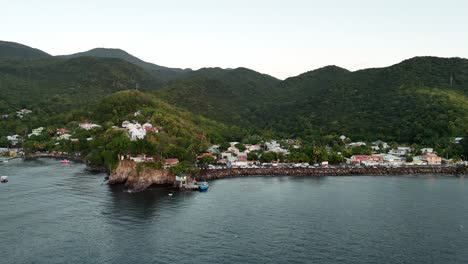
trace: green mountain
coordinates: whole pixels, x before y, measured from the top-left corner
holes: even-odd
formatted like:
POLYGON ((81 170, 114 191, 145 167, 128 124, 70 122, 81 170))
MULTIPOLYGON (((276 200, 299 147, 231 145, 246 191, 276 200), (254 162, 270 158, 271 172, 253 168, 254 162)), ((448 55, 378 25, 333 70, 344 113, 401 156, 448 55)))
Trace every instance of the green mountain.
POLYGON ((244 68, 228 69, 214 68, 205 68, 186 74, 184 79, 174 81, 156 92, 157 96, 164 99, 172 104, 188 109, 195 113, 200 114, 227 124, 246 125, 250 125, 244 121, 246 117, 259 115, 258 110, 263 103, 271 98, 272 92, 271 88, 280 83, 279 79, 244 68))
POLYGON ((116 58, 121 59, 136 65, 147 71, 156 78, 167 81, 180 77, 182 74, 192 71, 189 69, 169 68, 146 62, 130 54, 123 50, 119 49, 97 48, 87 51, 73 54, 69 55, 59 56, 66 58, 88 57, 111 58, 116 58))
POLYGON ((270 128, 291 135, 305 136, 309 135, 344 134, 355 139, 382 139, 399 142, 430 144, 443 140, 447 141, 451 137, 468 134, 468 60, 456 58, 449 59, 430 57, 417 57, 389 67, 351 72, 335 67, 327 67, 285 80, 276 89, 276 103, 267 107, 268 114, 260 125, 265 128, 270 128))
POLYGON ((42 111, 56 112, 91 104, 112 93, 137 87, 141 90, 150 90, 162 86, 162 81, 156 79, 141 68, 119 59, 83 57, 73 59, 53 58, 30 60, 8 60, 0 61, 0 94, 2 94, 0 101, 0 112, 11 111, 22 107, 29 108, 40 107, 42 111))
POLYGON ((47 58, 52 56, 38 49, 32 48, 28 46, 13 42, 1 41, 0 42, 0 60, 3 59, 32 59, 47 58))
POLYGON ((231 70, 207 69, 192 73, 195 77, 175 81, 155 93, 170 102, 195 112, 222 122, 249 127, 259 131, 273 131, 285 137, 308 137, 312 139, 326 135, 339 135, 344 134, 355 139, 369 140, 378 139, 400 142, 428 144, 443 141, 447 143, 451 137, 468 134, 468 98, 468 60, 456 58, 417 57, 386 68, 369 69, 353 72, 334 66, 329 66, 280 81, 242 69, 231 70))
POLYGON ((35 50, 15 43, 14 49, 0 49, 5 52, 1 57, 10 59, 0 61, 0 113, 6 113, 24 107, 50 114, 76 109, 87 109, 108 95, 119 91, 136 88, 180 108, 230 126, 240 126, 255 133, 286 137, 299 137, 312 140, 328 135, 345 135, 355 140, 370 140, 379 139, 404 143, 432 144, 449 144, 452 137, 468 135, 468 59, 455 58, 416 57, 388 67, 361 70, 353 72, 336 66, 329 66, 289 78, 283 81, 245 68, 230 69, 206 68, 195 71, 167 68, 144 62, 121 50, 107 49, 96 49, 86 52, 59 58, 40 53, 44 58, 29 60, 23 58, 35 58, 17 50, 35 50))

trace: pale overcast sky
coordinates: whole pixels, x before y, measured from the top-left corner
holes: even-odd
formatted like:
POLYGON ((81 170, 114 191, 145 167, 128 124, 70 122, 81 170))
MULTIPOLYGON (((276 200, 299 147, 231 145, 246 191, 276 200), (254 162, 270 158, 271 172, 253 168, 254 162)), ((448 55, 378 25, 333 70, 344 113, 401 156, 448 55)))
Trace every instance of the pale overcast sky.
POLYGON ((53 55, 69 54, 97 47, 120 48, 146 61, 169 67, 197 68, 218 66, 225 68, 246 67, 281 78, 292 76, 327 65, 333 64, 352 70, 390 65, 414 56, 427 55, 447 57, 468 57, 468 0, 394 0, 390 1, 374 0, 290 0, 286 1, 264 0, 195 0, 191 1, 173 0, 134 0, 130 1, 110 0, 0 0, 0 39, 18 42, 41 49, 53 55))

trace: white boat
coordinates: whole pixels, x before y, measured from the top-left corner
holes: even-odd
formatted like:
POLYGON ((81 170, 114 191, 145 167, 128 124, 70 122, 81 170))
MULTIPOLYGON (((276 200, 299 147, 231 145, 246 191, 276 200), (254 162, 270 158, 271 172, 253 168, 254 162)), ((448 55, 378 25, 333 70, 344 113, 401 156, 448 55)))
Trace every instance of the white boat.
POLYGON ((8 182, 8 177, 6 176, 0 176, 0 181, 1 183, 5 183, 8 182))

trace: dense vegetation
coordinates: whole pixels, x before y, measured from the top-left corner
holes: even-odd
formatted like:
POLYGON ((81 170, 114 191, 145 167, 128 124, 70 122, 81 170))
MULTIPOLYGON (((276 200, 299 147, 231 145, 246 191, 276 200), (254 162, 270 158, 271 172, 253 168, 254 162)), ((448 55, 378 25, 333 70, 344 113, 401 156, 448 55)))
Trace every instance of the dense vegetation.
MULTIPOLYGON (((22 118, 11 118, 2 121, 6 128, 17 129, 20 134, 26 133, 32 129, 40 126, 45 127, 45 131, 39 136, 32 136, 26 140, 23 146, 27 152, 44 151, 55 151, 71 153, 77 152, 95 166, 113 166, 117 160, 117 155, 135 155, 143 153, 157 157, 157 161, 167 158, 177 158, 182 161, 194 163, 196 154, 205 150, 210 142, 222 142, 241 139, 246 136, 244 131, 235 127, 229 127, 172 106, 152 96, 133 90, 115 93, 105 98, 88 111, 72 111, 54 116, 41 116, 33 113, 22 118), (136 121, 142 123, 149 122, 161 129, 159 133, 150 133, 142 140, 130 141, 126 131, 120 127, 124 120, 136 121), (61 140, 55 140, 56 128, 63 128, 72 132, 72 137, 79 141, 61 140), (103 126, 89 131, 79 128, 78 123, 89 120, 99 123, 103 126), (139 113, 135 117, 135 112, 139 113)), ((3 139, 0 145, 8 144, 3 139)))
POLYGON ((303 74, 283 81, 264 82, 265 76, 258 74, 248 76, 249 87, 242 76, 237 80, 228 79, 229 70, 221 70, 226 73, 207 77, 179 80, 156 92, 168 101, 219 121, 248 127, 264 133, 270 131, 285 137, 315 139, 328 135, 339 135, 344 134, 356 140, 384 140, 410 144, 414 143, 430 145, 449 144, 454 137, 468 135, 467 111, 468 75, 468 60, 455 58, 451 59, 429 57, 413 58, 388 68, 372 69, 353 72, 334 66, 330 66, 303 74), (232 83, 238 84, 235 88, 232 83))
POLYGON ((178 78, 185 73, 191 72, 191 70, 189 69, 169 68, 146 62, 120 49, 96 48, 91 50, 74 54, 61 56, 59 57, 68 58, 86 57, 109 58, 115 58, 124 60, 140 67, 146 71, 150 74, 158 79, 166 81, 178 78))
POLYGON ((468 92, 468 60, 460 59, 445 59, 426 57, 412 59, 387 68, 363 70, 356 72, 350 72, 334 67, 328 67, 283 81, 277 91, 280 103, 270 107, 266 113, 273 113, 266 120, 276 120, 271 123, 265 123, 262 125, 289 134, 304 136, 319 134, 346 134, 357 140, 373 140, 380 139, 402 143, 435 144, 442 142, 448 143, 454 137, 468 134, 468 116, 466 96, 468 92))
POLYGON ((32 59, 47 58, 52 56, 40 50, 36 49, 17 43, 4 41, 0 41, 0 59, 32 59))
POLYGON ((246 122, 253 117, 261 118, 264 114, 258 111, 263 103, 271 100, 271 88, 280 82, 280 81, 270 76, 261 74, 257 72, 244 68, 239 68, 230 70, 226 70, 218 68, 206 68, 188 74, 185 79, 173 82, 154 93, 160 97, 173 104, 224 123, 246 126, 250 128, 252 124, 246 122))
POLYGON ((135 88, 137 84, 141 90, 149 90, 161 86, 161 81, 154 78, 138 67, 127 62, 117 59, 110 59, 83 57, 70 60, 54 58, 31 60, 0 60, 0 113, 12 111, 22 108, 33 108, 44 112, 53 113, 68 110, 74 107, 86 105, 97 102, 105 96, 118 91, 135 88))
MULTIPOLYGON (((207 142, 218 143, 231 139, 241 140, 247 133, 265 138, 298 138, 314 147, 306 155, 310 161, 322 160, 326 147, 336 146, 338 137, 343 134, 354 140, 372 141, 379 139, 395 143, 434 147, 443 155, 462 155, 464 148, 452 144, 454 138, 468 136, 468 60, 456 58, 417 57, 386 68, 370 69, 353 72, 334 66, 329 66, 281 81, 269 76, 244 68, 231 69, 207 68, 195 71, 167 68, 147 63, 121 50, 99 49, 58 58, 23 45, 12 43, 0 45, 0 108, 0 114, 9 114, 8 118, 1 120, 0 137, 16 133, 24 136, 37 126, 45 126, 51 135, 57 126, 75 126, 79 120, 93 120, 104 125, 100 133, 108 139, 120 137, 108 128, 120 123, 136 110, 144 110, 144 118, 164 127, 172 150, 164 149, 162 156, 176 156, 185 159, 193 159, 193 153, 188 156, 186 151, 198 149, 207 142), (13 115, 21 108, 33 109, 33 114, 20 119, 13 115), (117 92, 137 88, 144 93, 127 91, 111 95, 117 92)), ((304 153, 292 153, 295 158, 302 160, 304 153)), ((105 140, 98 144, 106 149, 107 144, 105 140)), ((162 147, 158 146, 148 150, 155 150, 162 147)), ((98 133, 93 136, 99 140, 98 133)))

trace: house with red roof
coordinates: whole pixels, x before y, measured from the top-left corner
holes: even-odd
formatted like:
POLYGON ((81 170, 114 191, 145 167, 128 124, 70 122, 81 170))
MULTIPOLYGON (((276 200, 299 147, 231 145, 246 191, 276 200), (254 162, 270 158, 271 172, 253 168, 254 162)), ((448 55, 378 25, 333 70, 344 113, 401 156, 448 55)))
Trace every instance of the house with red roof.
POLYGON ((436 154, 431 153, 419 157, 421 160, 425 162, 429 165, 440 165, 442 162, 442 158, 436 155, 436 154))
POLYGON ((176 158, 167 158, 169 159, 165 159, 163 165, 166 167, 171 167, 177 165, 179 162, 180 161, 176 158))
POLYGON ((57 135, 62 135, 70 133, 70 131, 64 128, 60 128, 58 129, 57 130, 57 135))

